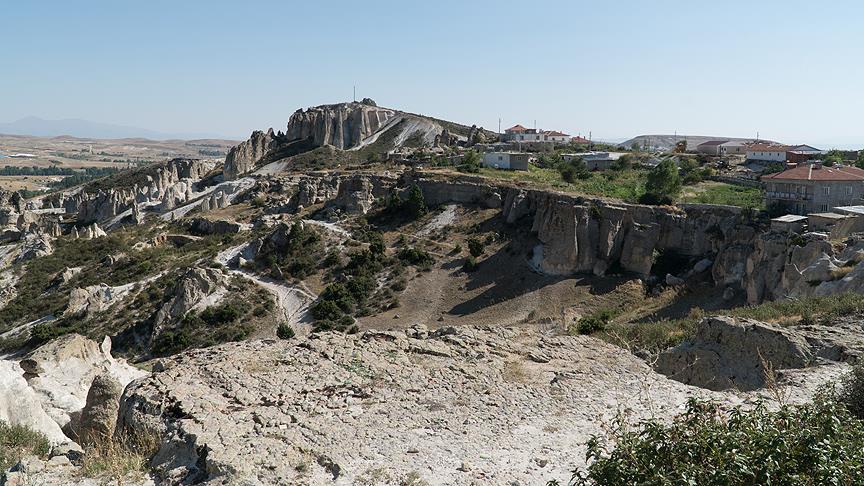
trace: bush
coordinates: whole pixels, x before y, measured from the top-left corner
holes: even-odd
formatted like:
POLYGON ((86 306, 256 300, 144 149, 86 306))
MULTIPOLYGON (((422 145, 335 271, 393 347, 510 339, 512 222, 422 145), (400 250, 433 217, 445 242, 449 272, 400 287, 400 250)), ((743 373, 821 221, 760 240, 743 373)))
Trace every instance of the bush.
POLYGON ((477 258, 483 255, 485 251, 485 244, 479 240, 475 238, 470 238, 467 242, 469 252, 471 256, 477 258))
POLYGON ((411 247, 413 248, 404 248, 398 252, 397 257, 403 262, 411 265, 420 266, 426 266, 431 265, 434 261, 434 259, 428 252, 411 247))
POLYGON ((478 173, 481 168, 481 158, 479 153, 474 150, 468 150, 463 157, 462 162, 457 168, 458 171, 466 173, 478 173))
POLYGON ((677 167, 671 159, 664 160, 648 173, 645 189, 646 189, 645 200, 647 204, 652 204, 650 201, 658 201, 653 204, 666 204, 675 199, 681 191, 682 183, 677 167))
POLYGON ((594 437, 589 441, 586 456, 589 465, 586 471, 576 469, 572 483, 579 485, 646 484, 667 485, 678 484, 722 485, 781 484, 787 485, 858 484, 864 475, 864 423, 851 415, 843 405, 824 398, 818 398, 812 405, 786 406, 775 412, 769 412, 761 402, 752 410, 737 408, 725 414, 717 404, 691 400, 685 413, 668 426, 652 420, 644 421, 632 430, 621 419, 614 424, 610 442, 594 437))
POLYGON ((841 382, 837 396, 838 401, 845 405, 851 414, 860 420, 864 420, 864 361, 859 361, 841 382))
POLYGON ((576 325, 576 331, 581 335, 588 335, 605 330, 606 327, 614 317, 614 312, 605 309, 580 318, 576 325))
POLYGON ((50 444, 47 438, 39 432, 33 430, 21 425, 10 425, 0 420, 0 471, 5 471, 18 462, 23 456, 32 454, 45 459, 50 451, 50 444))
POLYGON ((476 260, 474 256, 470 256, 465 259, 462 267, 463 271, 467 272, 471 272, 475 271, 479 268, 479 264, 476 260))
POLYGON ((276 333, 277 337, 284 340, 291 339, 295 336, 295 332, 293 328, 289 325, 285 323, 280 323, 277 328, 276 333))

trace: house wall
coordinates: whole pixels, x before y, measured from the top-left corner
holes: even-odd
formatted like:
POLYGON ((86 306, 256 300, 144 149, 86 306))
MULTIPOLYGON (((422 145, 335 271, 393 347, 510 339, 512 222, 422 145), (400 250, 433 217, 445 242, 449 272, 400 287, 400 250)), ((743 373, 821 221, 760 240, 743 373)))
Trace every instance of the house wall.
POLYGON ((711 155, 720 155, 720 145, 701 145, 697 147, 697 152, 706 154, 711 155))
POLYGON ((750 160, 776 161, 780 162, 784 162, 786 159, 786 151, 746 151, 747 159, 750 160))
POLYGON ((736 144, 725 144, 720 146, 720 155, 741 155, 746 154, 746 146, 740 144, 736 144))
POLYGON ((483 165, 488 167, 506 169, 510 169, 510 160, 511 154, 506 153, 494 152, 484 154, 483 159, 483 165))

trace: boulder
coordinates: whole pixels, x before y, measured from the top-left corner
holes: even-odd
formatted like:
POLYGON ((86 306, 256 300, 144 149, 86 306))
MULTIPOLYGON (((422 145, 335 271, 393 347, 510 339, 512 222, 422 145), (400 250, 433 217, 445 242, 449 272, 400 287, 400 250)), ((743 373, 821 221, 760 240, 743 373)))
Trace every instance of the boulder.
POLYGON ((111 341, 107 336, 100 345, 94 341, 77 334, 70 334, 56 339, 38 348, 25 357, 19 364, 24 371, 24 377, 31 388, 35 391, 48 415, 62 427, 69 425, 72 420, 76 419, 86 403, 86 398, 94 378, 98 375, 107 372, 117 380, 124 387, 134 379, 146 376, 146 372, 129 365, 123 359, 116 359, 111 356, 111 341))
POLYGON ((58 424, 45 410, 42 403, 43 397, 30 387, 24 377, 24 373, 19 365, 13 361, 5 360, 0 360, 0 411, 0 421, 15 425, 22 425, 42 433, 54 444, 61 444, 69 441, 58 424))
POLYGON ((743 390, 753 390, 764 386, 769 369, 780 370, 794 368, 805 368, 813 358, 811 348, 804 336, 796 331, 752 320, 727 317, 711 317, 701 320, 694 336, 683 343, 660 354, 655 366, 656 370, 680 382, 714 390, 736 389, 743 390))
POLYGON ((80 420, 76 428, 78 442, 84 445, 102 443, 113 436, 117 419, 120 400, 124 387, 110 372, 102 372, 94 378, 87 395, 85 406, 81 411, 80 420))

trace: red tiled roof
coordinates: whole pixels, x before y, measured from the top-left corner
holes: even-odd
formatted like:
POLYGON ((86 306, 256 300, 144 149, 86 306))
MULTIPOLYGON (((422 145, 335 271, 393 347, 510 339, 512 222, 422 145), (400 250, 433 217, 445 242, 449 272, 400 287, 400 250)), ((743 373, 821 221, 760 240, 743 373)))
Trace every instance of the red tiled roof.
POLYGON ((549 136, 559 136, 557 137, 564 136, 569 136, 566 134, 561 132, 555 131, 549 131, 544 133, 549 136))
POLYGON ((592 142, 591 141, 580 136, 576 136, 571 139, 572 143, 585 144, 589 144, 592 142))
POLYGON ((514 126, 505 130, 507 132, 522 132, 528 129, 525 128, 525 127, 520 124, 518 124, 514 126))
POLYGON ((817 168, 813 165, 807 165, 799 166, 782 172, 766 176, 762 179, 783 180, 834 181, 864 181, 864 170, 854 167, 825 167, 817 168))

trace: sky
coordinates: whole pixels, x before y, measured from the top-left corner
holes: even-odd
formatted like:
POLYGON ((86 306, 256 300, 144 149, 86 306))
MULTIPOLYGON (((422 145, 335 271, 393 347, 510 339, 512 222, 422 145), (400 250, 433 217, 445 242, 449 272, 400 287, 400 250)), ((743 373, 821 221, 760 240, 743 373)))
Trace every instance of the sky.
POLYGON ((212 133, 243 140, 254 129, 283 128, 296 108, 351 100, 355 84, 358 98, 371 97, 380 105, 493 129, 520 124, 615 141, 641 134, 680 134, 753 137, 834 147, 864 145, 859 115, 864 113, 864 14, 864 2, 839 0, 829 2, 797 1, 544 1, 300 1, 40 1, 0 0, 0 123, 32 115, 48 119, 78 118, 169 132, 212 133))

